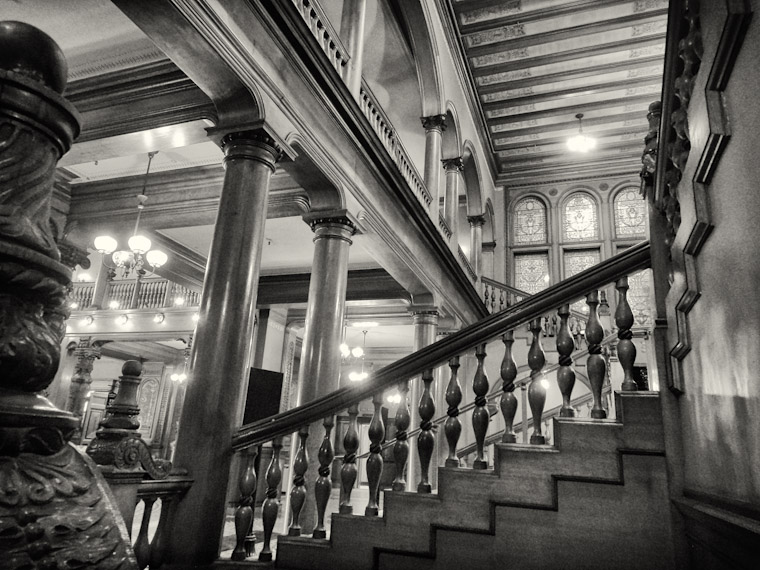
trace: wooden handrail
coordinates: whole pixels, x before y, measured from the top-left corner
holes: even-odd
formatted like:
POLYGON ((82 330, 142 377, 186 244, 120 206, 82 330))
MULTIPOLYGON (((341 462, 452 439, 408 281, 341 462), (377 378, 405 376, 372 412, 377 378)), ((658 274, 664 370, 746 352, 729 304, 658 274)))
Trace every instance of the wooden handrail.
POLYGON ((517 303, 508 310, 490 315, 456 333, 392 363, 377 371, 366 383, 343 387, 323 397, 288 411, 243 426, 232 439, 232 449, 238 450, 269 441, 275 437, 292 433, 301 427, 335 414, 372 396, 376 393, 434 367, 505 332, 543 315, 550 310, 580 298, 589 291, 599 288, 619 278, 650 266, 650 245, 647 241, 636 245, 584 271, 517 303))
POLYGON ((491 285, 491 286, 502 289, 506 291, 522 297, 527 297, 532 294, 519 289, 492 279, 485 277, 481 277, 481 281, 485 284, 491 285))

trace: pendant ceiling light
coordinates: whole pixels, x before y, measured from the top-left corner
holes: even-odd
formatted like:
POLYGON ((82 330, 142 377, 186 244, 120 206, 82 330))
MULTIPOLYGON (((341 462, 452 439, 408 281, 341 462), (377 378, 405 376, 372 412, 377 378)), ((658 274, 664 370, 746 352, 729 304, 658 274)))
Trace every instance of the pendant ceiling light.
POLYGON ((121 268, 123 277, 128 277, 133 270, 140 276, 147 274, 145 267, 146 263, 154 270, 167 263, 168 257, 163 251, 151 249, 151 242, 149 238, 138 233, 141 214, 147 197, 145 193, 152 160, 158 151, 148 152, 148 162, 144 180, 142 193, 137 196, 138 203, 137 207, 138 212, 133 234, 128 240, 129 250, 123 250, 117 251, 118 243, 116 239, 107 235, 102 235, 95 238, 94 246, 103 257, 103 264, 112 269, 121 268), (110 255, 113 266, 107 260, 110 255))
POLYGON ((593 138, 583 134, 582 123, 583 113, 579 113, 575 116, 579 122, 579 130, 578 134, 569 138, 567 142, 567 146, 570 151, 577 152, 581 152, 585 153, 595 148, 596 146, 596 140, 593 138))

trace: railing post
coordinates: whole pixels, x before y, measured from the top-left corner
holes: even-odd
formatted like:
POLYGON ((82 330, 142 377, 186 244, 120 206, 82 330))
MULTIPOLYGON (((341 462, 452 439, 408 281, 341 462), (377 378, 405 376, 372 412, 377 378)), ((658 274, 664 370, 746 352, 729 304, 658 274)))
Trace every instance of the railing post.
POLYGON ((531 381, 528 391, 528 395, 529 403, 533 417, 533 425, 534 431, 530 438, 530 444, 542 445, 546 442, 545 438, 542 434, 542 418, 546 397, 546 390, 541 372, 545 364, 545 355, 540 340, 542 329, 542 318, 539 317, 531 321, 530 330, 533 335, 533 340, 529 350, 528 359, 529 366, 531 370, 531 381))
POLYGON ((279 502, 280 486, 282 475, 279 458, 282 447, 282 438, 279 437, 274 439, 272 444, 273 452, 272 458, 266 473, 267 490, 266 494, 266 498, 262 506, 262 515, 264 531, 264 536, 263 547, 259 557, 259 561, 272 561, 272 554, 270 545, 273 529, 278 515, 279 507, 279 502))
POLYGON ((560 411, 560 417, 575 417, 575 411, 570 404, 571 396, 575 381, 575 373, 572 367, 572 352, 575 346, 575 342, 569 330, 568 321, 570 313, 570 308, 569 304, 563 304, 558 311, 561 320, 557 335, 556 346, 559 357, 558 362, 560 366, 557 372, 557 380, 563 400, 562 407, 560 411))
POLYGON ((406 491, 405 469, 409 454, 408 431, 411 421, 411 416, 408 403, 409 381, 405 381, 399 384, 398 388, 401 399, 398 406, 395 419, 396 435, 396 440, 393 450, 395 471, 395 476, 392 485, 392 491, 406 491))
POLYGON ((484 455, 484 449, 485 439, 490 418, 488 410, 486 408, 487 401, 486 396, 488 392, 489 384, 487 376, 484 368, 484 360, 486 356, 485 347, 487 345, 483 344, 477 347, 476 352, 477 366, 473 381, 473 389, 475 396, 475 408, 472 414, 472 423, 476 441, 477 456, 473 463, 473 469, 487 469, 488 463, 484 455))
POLYGON ((624 372, 624 378, 622 384, 622 390, 627 391, 636 391, 638 387, 633 377, 633 369, 637 353, 636 348, 632 340, 633 335, 631 329, 634 323, 634 316, 627 298, 627 293, 629 288, 628 281, 628 277, 621 277, 616 283, 616 288, 619 294, 617 306, 615 314, 615 323, 618 328, 617 336, 619 340, 617 348, 618 359, 624 372))
POLYGON ((429 481, 429 471, 430 463, 435 442, 435 437, 432 431, 432 419, 435 413, 435 405, 431 393, 431 386, 433 379, 433 369, 428 369, 423 372, 422 379, 424 386, 423 392, 419 403, 420 431, 417 444, 420 463, 420 481, 417 488, 417 493, 431 493, 432 487, 429 481))
POLYGON ((150 556, 150 546, 148 538, 149 523, 152 510, 156 497, 145 497, 142 499, 144 508, 139 532, 134 544, 134 550, 139 570, 142 570, 147 567, 150 556))
POLYGON ((300 536, 301 532, 301 528, 299 519, 306 497, 305 478, 305 474, 308 468, 308 456, 306 447, 306 443, 309 433, 309 426, 303 426, 298 432, 300 441, 299 448, 296 454, 293 467, 294 476, 293 485, 290 496, 291 501, 292 521, 288 532, 288 536, 300 536))
POLYGON ((451 371, 450 380, 446 390, 445 398, 448 405, 447 414, 448 417, 444 426, 445 435, 447 440, 449 452, 445 464, 446 467, 460 467, 460 461, 456 454, 456 449, 461 433, 461 423, 458 418, 459 412, 459 405, 462 400, 462 392, 458 379, 459 357, 453 357, 449 362, 449 367, 451 371))
POLYGON ((599 293, 597 289, 587 294, 586 301, 589 308, 589 315, 585 333, 589 354, 587 362, 587 370, 593 398, 593 406, 591 410, 591 418, 598 419, 603 419, 608 416, 603 408, 601 394, 606 376, 606 363, 602 353, 601 343, 604 335, 603 329, 598 317, 599 293))
POLYGON ((365 516, 377 516, 379 511, 379 494, 380 480, 383 468, 382 448, 381 443, 385 434, 385 428, 381 414, 382 398, 382 392, 377 392, 373 398, 374 413, 368 429, 368 434, 371 442, 370 449, 370 453, 366 464, 369 492, 369 501, 365 511, 365 516))
POLYGON ((319 475, 314 488, 318 516, 317 525, 313 533, 313 538, 326 538, 326 532, 324 524, 324 518, 332 487, 330 476, 330 470, 334 456, 333 448, 331 438, 332 429, 334 425, 334 419, 332 415, 324 419, 323 425, 325 429, 325 434, 321 445, 318 452, 318 459, 320 467, 318 471, 319 475))
POLYGON ((514 394, 515 388, 514 380, 516 379, 518 372, 516 364, 512 355, 512 346, 514 342, 514 331, 509 331, 503 335, 502 340, 505 346, 505 354, 500 369, 500 374, 502 381, 502 396, 500 402, 500 407, 505 423, 505 429, 502 438, 502 443, 516 443, 516 437, 514 433, 513 426, 514 418, 516 414, 518 404, 517 399, 514 394))
POLYGON ((257 450, 244 450, 238 486, 240 491, 240 499, 235 514, 236 545, 231 556, 231 560, 241 561, 252 555, 255 540, 252 533, 253 515, 253 499, 252 495, 256 489, 257 479, 254 466, 257 450))
POLYGON ((351 495, 357 476, 356 455, 359 445, 359 440, 357 428, 358 405, 354 404, 348 409, 349 423, 343 442, 344 450, 343 464, 341 470, 341 495, 339 509, 339 514, 353 514, 353 508, 351 504, 351 495))

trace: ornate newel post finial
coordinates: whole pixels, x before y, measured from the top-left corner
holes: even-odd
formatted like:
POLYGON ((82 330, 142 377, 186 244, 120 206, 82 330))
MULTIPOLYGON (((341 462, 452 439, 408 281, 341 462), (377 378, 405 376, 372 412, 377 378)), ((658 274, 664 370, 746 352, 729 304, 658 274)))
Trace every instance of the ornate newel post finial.
POLYGON ((154 479, 162 479, 168 477, 171 467, 171 462, 152 458, 149 448, 138 431, 140 425, 137 418, 140 411, 137 402, 137 392, 141 381, 142 363, 130 359, 123 364, 118 393, 106 410, 105 419, 101 421, 95 437, 87 447, 87 453, 107 474, 116 471, 148 476, 154 479))
POLYGON ((136 564, 123 522, 99 473, 68 441, 80 422, 73 414, 58 409, 39 393, 51 383, 58 367, 68 311, 67 300, 71 271, 61 260, 50 225, 50 208, 56 164, 80 132, 77 111, 62 97, 68 72, 62 51, 50 37, 28 24, 0 21, 0 478, 3 488, 0 497, 0 527, 10 540, 0 541, 0 565, 4 568, 103 568, 105 563, 114 568, 133 569, 136 564), (45 529, 64 529, 51 534, 45 529))

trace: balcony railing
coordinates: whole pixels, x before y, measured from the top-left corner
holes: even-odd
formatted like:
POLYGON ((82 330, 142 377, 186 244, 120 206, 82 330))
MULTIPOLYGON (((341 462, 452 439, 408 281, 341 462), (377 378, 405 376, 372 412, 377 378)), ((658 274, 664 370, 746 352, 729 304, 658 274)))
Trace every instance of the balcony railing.
MULTIPOLYGON (((153 279, 113 281, 109 282, 104 299, 102 303, 102 308, 152 309, 175 306, 198 306, 200 302, 200 293, 166 279, 153 279)), ((73 283, 72 291, 70 296, 72 308, 78 308, 85 309, 92 305, 95 286, 92 282, 73 283)))
POLYGON ((477 281, 477 275, 468 258, 463 251, 460 246, 457 246, 457 250, 459 259, 461 264, 468 276, 473 282, 477 281))
POLYGON ((345 81, 348 70, 348 63, 350 59, 348 52, 341 42, 338 34, 332 26, 320 5, 312 0, 290 0, 299 12, 315 38, 339 75, 345 81))

